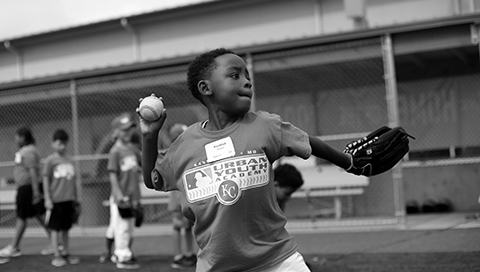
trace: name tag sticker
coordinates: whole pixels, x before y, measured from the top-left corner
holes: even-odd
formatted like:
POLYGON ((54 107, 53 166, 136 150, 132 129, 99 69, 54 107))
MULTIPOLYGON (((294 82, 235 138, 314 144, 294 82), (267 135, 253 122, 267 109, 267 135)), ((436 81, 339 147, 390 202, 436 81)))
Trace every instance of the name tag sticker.
POLYGON ((208 163, 216 161, 230 157, 232 157, 235 155, 235 151, 233 143, 231 138, 229 137, 228 137, 205 145, 205 149, 207 157, 207 161, 208 163))

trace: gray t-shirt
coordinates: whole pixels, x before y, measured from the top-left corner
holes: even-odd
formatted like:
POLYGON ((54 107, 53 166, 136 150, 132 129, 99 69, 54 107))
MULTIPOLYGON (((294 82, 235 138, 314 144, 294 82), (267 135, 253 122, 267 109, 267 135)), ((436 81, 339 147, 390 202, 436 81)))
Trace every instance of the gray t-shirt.
POLYGON ((260 271, 279 264, 296 252, 297 248, 295 241, 285 230, 286 219, 277 202, 274 188, 272 163, 280 157, 295 155, 306 159, 312 154, 308 135, 288 122, 283 122, 279 116, 263 112, 247 114, 228 127, 220 131, 208 131, 202 128, 201 123, 197 123, 191 126, 166 150, 159 154, 155 169, 162 175, 166 191, 179 190, 185 199, 182 209, 185 216, 195 222, 194 229, 196 240, 200 250, 198 256, 197 271, 260 271))

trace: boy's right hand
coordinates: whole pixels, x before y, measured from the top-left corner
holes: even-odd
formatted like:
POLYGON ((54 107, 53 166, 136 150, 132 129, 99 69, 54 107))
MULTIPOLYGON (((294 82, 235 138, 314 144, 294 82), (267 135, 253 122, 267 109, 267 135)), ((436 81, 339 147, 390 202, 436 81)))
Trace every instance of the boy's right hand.
MULTIPOLYGON (((140 116, 138 107, 137 106, 136 111, 139 117, 139 123, 142 135, 146 136, 151 135, 157 135, 159 131, 163 125, 165 121, 167 116, 166 111, 166 109, 163 109, 162 114, 160 118, 154 121, 148 121, 140 116)), ((141 102, 144 98, 140 98, 139 101, 139 105, 141 102)), ((160 98, 163 103, 163 99, 161 96, 160 98)), ((150 95, 155 97, 155 94, 150 95)))
POLYGON ((45 199, 44 202, 45 208, 48 210, 52 210, 53 208, 53 201, 52 203, 51 199, 45 199))

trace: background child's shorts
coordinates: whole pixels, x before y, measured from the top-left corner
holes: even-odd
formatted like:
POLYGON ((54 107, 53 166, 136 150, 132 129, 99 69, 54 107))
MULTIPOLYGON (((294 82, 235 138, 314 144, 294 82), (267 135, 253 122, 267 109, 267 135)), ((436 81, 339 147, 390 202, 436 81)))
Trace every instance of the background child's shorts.
POLYGON ((72 201, 67 201, 65 202, 54 203, 53 208, 49 217, 47 223, 47 228, 57 231, 64 230, 68 230, 72 227, 73 221, 72 223, 73 217, 71 216, 75 213, 74 202, 72 201))
MULTIPOLYGON (((16 203, 16 211, 18 218, 25 219, 36 216, 37 215, 41 215, 45 213, 44 202, 42 198, 38 203, 32 204, 33 198, 33 194, 32 185, 24 185, 17 188, 16 203)), ((42 186, 43 185, 39 184, 40 192, 42 192, 42 186)))

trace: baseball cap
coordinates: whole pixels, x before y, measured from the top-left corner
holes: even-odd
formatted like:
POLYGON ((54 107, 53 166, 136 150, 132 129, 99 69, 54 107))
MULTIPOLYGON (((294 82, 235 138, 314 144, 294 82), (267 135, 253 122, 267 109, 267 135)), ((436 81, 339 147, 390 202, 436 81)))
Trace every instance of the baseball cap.
POLYGON ((111 126, 113 130, 125 130, 131 127, 136 125, 133 118, 132 114, 128 113, 123 113, 112 120, 111 126))

